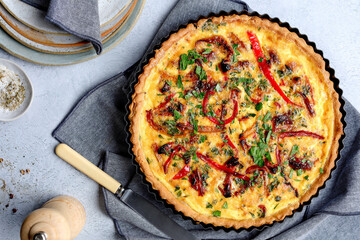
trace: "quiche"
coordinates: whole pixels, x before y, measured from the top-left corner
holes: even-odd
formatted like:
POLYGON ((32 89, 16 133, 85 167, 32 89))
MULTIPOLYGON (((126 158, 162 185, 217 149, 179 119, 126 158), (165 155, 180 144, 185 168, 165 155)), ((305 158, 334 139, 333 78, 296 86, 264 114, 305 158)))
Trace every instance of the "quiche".
POLYGON ((223 227, 246 228, 280 221, 313 196, 329 176, 338 155, 339 139, 343 133, 339 97, 327 71, 322 57, 298 35, 270 20, 255 16, 237 14, 204 19, 188 25, 169 37, 144 68, 135 86, 129 113, 131 138, 135 157, 147 179, 165 200, 185 215, 196 221, 223 227))

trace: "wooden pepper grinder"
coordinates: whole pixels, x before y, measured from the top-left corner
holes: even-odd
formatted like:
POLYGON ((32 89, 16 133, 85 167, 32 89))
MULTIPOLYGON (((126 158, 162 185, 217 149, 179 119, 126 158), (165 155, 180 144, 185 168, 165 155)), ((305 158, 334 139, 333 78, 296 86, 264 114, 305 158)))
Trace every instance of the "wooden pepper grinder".
POLYGON ((22 225, 20 235, 22 240, 72 240, 79 234, 85 223, 86 215, 83 205, 76 199, 72 197, 62 195, 54 198, 45 203, 41 208, 34 211, 25 219, 22 225))

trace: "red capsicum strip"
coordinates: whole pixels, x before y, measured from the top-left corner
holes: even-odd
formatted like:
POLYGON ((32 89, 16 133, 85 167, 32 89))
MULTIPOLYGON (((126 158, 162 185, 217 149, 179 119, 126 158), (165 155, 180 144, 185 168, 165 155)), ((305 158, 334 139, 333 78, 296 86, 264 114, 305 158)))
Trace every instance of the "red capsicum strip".
POLYGON ((310 137, 320 139, 324 139, 324 137, 315 133, 307 131, 306 131, 300 130, 302 131, 297 131, 283 132, 278 135, 279 138, 281 139, 287 137, 310 137))
POLYGON ((250 178, 246 176, 236 172, 233 170, 229 168, 214 161, 208 157, 202 154, 197 152, 196 154, 198 158, 202 159, 202 160, 210 165, 216 169, 224 172, 229 173, 239 178, 244 180, 245 181, 249 181, 250 179, 250 178))
POLYGON ((190 163, 186 164, 173 178, 174 180, 183 178, 184 177, 190 172, 190 163))
POLYGON ((263 205, 259 205, 257 206, 261 209, 262 213, 260 217, 265 217, 266 211, 266 207, 263 205))
POLYGON ((164 165, 164 171, 166 175, 169 166, 171 162, 171 161, 177 152, 178 153, 183 147, 181 145, 177 145, 179 146, 176 146, 174 150, 172 151, 170 155, 166 161, 164 165))
POLYGON ((268 169, 265 167, 261 167, 257 165, 253 165, 249 167, 248 167, 245 172, 246 174, 250 174, 255 172, 256 170, 266 172, 268 172, 268 169))
POLYGON ((253 51, 254 54, 258 63, 260 69, 261 69, 265 76, 269 81, 272 86, 288 104, 297 105, 294 103, 286 96, 277 83, 271 73, 270 68, 262 51, 260 43, 257 37, 253 32, 247 30, 247 34, 251 43, 253 51))
POLYGON ((238 150, 231 140, 227 134, 226 134, 224 138, 225 139, 227 144, 234 150, 236 155, 238 154, 238 150))
MULTIPOLYGON (((214 94, 216 93, 212 90, 208 90, 205 94, 203 102, 203 109, 204 113, 210 121, 218 125, 224 125, 232 122, 235 118, 238 113, 238 102, 236 98, 234 97, 233 96, 233 101, 234 107, 232 115, 227 119, 221 121, 218 119, 212 116, 209 116, 208 113, 207 107, 209 96, 214 94)), ((231 95, 232 97, 234 93, 233 90, 231 95)))

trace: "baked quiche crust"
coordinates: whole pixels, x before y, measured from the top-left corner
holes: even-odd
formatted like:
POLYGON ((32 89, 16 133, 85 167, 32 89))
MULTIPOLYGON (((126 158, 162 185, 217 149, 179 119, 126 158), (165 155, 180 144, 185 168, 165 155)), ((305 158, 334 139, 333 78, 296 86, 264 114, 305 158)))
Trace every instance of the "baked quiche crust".
MULTIPOLYGON (((177 210, 196 221, 217 226, 239 228, 255 227, 281 221, 313 196, 329 177, 338 155, 339 139, 343 133, 339 97, 330 78, 330 74, 325 70, 325 62, 321 56, 299 36, 278 24, 256 16, 240 15, 234 15, 215 17, 201 20, 194 24, 190 24, 170 36, 155 53, 139 76, 129 109, 130 130, 135 158, 146 178, 159 195, 177 210), (165 96, 170 87, 178 92, 185 89, 182 84, 176 86, 177 82, 164 82, 157 74, 167 66, 184 70, 184 75, 193 69, 196 80, 214 81, 215 77, 222 76, 229 77, 220 80, 200 99, 213 97, 228 88, 226 98, 230 97, 226 104, 231 105, 224 118, 234 121, 232 117, 236 114, 237 133, 233 133, 235 137, 231 136, 225 125, 222 113, 210 115, 207 103, 202 106, 202 118, 195 124, 215 126, 221 130, 209 133, 203 130, 203 135, 207 135, 208 146, 218 138, 224 141, 223 146, 228 149, 226 153, 233 152, 228 157, 236 159, 236 164, 230 165, 216 159, 226 156, 220 148, 220 155, 211 155, 210 148, 199 144, 204 139, 185 143, 186 147, 195 146, 196 150, 192 152, 187 161, 184 156, 186 152, 181 145, 166 149, 170 152, 161 152, 156 144, 169 142, 177 137, 178 131, 190 131, 189 136, 199 135, 193 123, 181 127, 178 122, 174 132, 164 133, 159 125, 151 125, 148 116, 155 108, 174 96, 165 96), (232 58, 231 63, 222 61, 206 73, 208 77, 200 76, 205 64, 214 59, 226 58, 226 51, 239 52, 238 57, 255 55, 250 64, 242 67, 241 73, 249 67, 263 78, 268 92, 259 94, 261 99, 272 97, 273 101, 261 103, 261 110, 258 100, 249 97, 255 93, 254 87, 245 79, 257 79, 255 75, 236 79, 245 80, 232 90, 226 83, 229 79, 231 70, 238 74, 230 65, 246 62, 232 58), (301 70, 314 75, 311 80, 314 89, 315 101, 312 93, 297 92, 292 95, 286 90, 273 91, 276 86, 268 79, 277 72, 265 73, 271 66, 284 67, 281 57, 300 63, 290 68, 292 80, 290 87, 286 85, 281 86, 280 74, 285 72, 288 66, 274 78, 280 88, 293 90, 296 82, 292 74, 296 72, 299 65, 301 70), (312 120, 318 128, 306 129, 304 124, 298 129, 293 129, 290 110, 302 109, 300 115, 306 120, 312 120), (256 123, 257 129, 258 136, 245 140, 245 147, 238 142, 246 130, 238 115, 242 114, 244 120, 256 123), (241 42, 245 42, 244 53, 236 48, 240 49, 240 44, 232 45, 232 50, 227 49, 230 44, 223 44, 222 39, 230 40, 229 35, 234 25, 243 28, 241 37, 235 38, 241 42), (195 167, 185 169, 186 161, 199 162, 205 161, 210 169, 209 178, 202 178, 195 167), (191 61, 187 51, 195 48, 194 39, 203 41, 199 44, 202 51, 200 58, 202 63, 191 61), (276 46, 284 53, 288 42, 292 48, 297 48, 298 57, 280 53, 276 53, 276 46), (185 153, 177 158, 180 166, 174 167, 167 165, 179 151, 185 153), (301 150, 315 143, 315 150, 304 153, 303 158, 298 157, 301 150), (172 170, 170 179, 167 175, 164 164, 172 170), (185 65, 181 66, 181 54, 185 54, 185 65), (278 157, 283 159, 281 163, 271 165, 278 157), (244 186, 243 190, 235 192, 234 186, 244 186), (261 141, 261 135, 258 131, 261 127, 265 137, 261 141), (256 167, 240 168, 239 166, 251 164, 256 167), (224 194, 227 177, 230 185, 224 194), (279 152, 281 144, 289 147, 279 152), (182 171, 181 178, 171 178, 182 171), (241 104, 245 102, 244 95, 248 106, 243 108, 241 104), (277 126, 283 127, 275 136, 277 126), (271 144, 276 139, 282 139, 282 143, 278 142, 271 144), (283 108, 289 109, 289 114, 281 110, 283 108), (302 63, 310 68, 301 69, 302 63), (249 89, 254 91, 245 96, 249 89), (263 119, 270 117, 267 124, 263 119), (257 38, 263 32, 265 37, 257 38), (252 201, 256 202, 256 207, 252 206, 252 201), (316 148, 322 149, 319 155, 316 148), (279 179, 276 186, 274 178, 279 179), (260 50, 255 46, 260 43, 260 50), (324 131, 320 125, 324 123, 324 131), (156 138, 157 133, 162 139, 156 138), (225 166, 222 173, 221 166, 225 166), (242 134, 236 136, 241 130, 242 134), (234 180, 239 180, 235 185, 234 180), (239 94, 243 94, 240 100, 239 94), (271 54, 274 48, 275 53, 271 54), (217 86, 220 90, 216 91, 217 86)), ((173 117, 183 120, 187 117, 181 108, 160 116, 172 117, 175 111, 180 115, 173 117)), ((183 95, 178 99, 186 103, 187 99, 183 95)), ((185 81, 186 77, 180 77, 180 82, 184 80, 184 84, 191 84, 185 81)), ((217 107, 219 100, 216 100, 212 107, 217 107)))

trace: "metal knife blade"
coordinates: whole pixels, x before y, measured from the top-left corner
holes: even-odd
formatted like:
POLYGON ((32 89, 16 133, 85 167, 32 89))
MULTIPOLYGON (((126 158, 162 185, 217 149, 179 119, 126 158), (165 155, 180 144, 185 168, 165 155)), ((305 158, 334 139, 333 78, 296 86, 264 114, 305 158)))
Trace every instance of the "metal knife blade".
POLYGON ((141 196, 137 194, 130 189, 126 189, 118 192, 120 193, 116 195, 121 201, 145 218, 148 222, 155 226, 158 229, 170 237, 176 240, 199 240, 189 232, 179 225, 156 207, 141 196))

